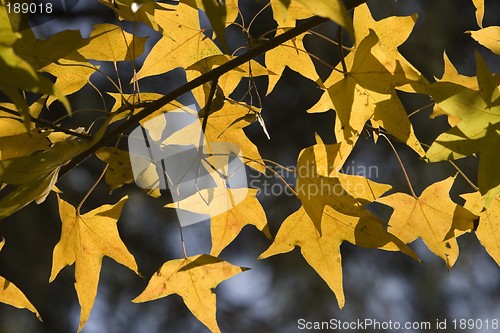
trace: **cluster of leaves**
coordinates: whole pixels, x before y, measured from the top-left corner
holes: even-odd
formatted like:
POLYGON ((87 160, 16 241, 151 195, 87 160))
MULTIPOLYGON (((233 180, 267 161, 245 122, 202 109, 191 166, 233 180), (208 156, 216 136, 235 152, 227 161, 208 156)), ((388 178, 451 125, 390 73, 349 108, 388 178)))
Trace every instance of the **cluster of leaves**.
MULTIPOLYGON (((340 307, 344 305, 340 245, 345 241, 363 247, 402 252, 417 260, 417 256, 408 244, 419 238, 451 268, 457 260, 459 251, 456 238, 472 230, 495 261, 500 265, 500 176, 495 168, 500 162, 495 150, 500 144, 500 106, 499 77, 492 74, 480 55, 476 53, 477 73, 472 77, 460 75, 445 55, 445 72, 441 79, 430 83, 397 49, 411 35, 416 16, 394 17, 374 20, 367 5, 358 2, 290 0, 270 0, 270 5, 277 28, 271 41, 250 40, 248 53, 238 57, 227 53, 225 30, 230 24, 246 28, 239 20, 238 0, 183 0, 174 5, 146 1, 138 4, 129 0, 99 0, 116 13, 117 24, 96 24, 88 38, 83 38, 79 31, 64 31, 44 40, 37 39, 32 31, 19 29, 20 16, 8 12, 3 0, 0 6, 0 89, 9 101, 0 103, 0 180, 1 184, 0 217, 5 218, 33 202, 42 203, 51 191, 59 192, 55 184, 60 177, 84 158, 94 154, 106 164, 102 177, 114 189, 134 181, 129 153, 112 142, 132 126, 183 106, 176 98, 189 90, 199 106, 207 146, 219 142, 228 142, 238 145, 247 166, 264 173, 269 167, 242 129, 258 120, 267 134, 258 104, 232 100, 231 95, 243 79, 249 81, 249 94, 260 98, 253 77, 264 76, 268 78, 267 94, 271 94, 286 66, 314 82, 325 92, 308 113, 335 111, 336 119, 334 128, 337 144, 324 144, 318 135, 316 145, 303 149, 297 160, 297 170, 307 169, 306 173, 298 173, 295 193, 302 206, 284 221, 269 248, 261 254, 260 259, 288 252, 298 245, 305 259, 334 292, 340 307), (375 142, 380 138, 398 140, 428 162, 457 159, 472 155, 479 159, 478 185, 471 184, 475 191, 461 195, 466 203, 461 207, 450 198, 450 190, 455 180, 453 176, 432 184, 418 197, 408 181, 410 193, 394 193, 384 196, 392 187, 357 176, 338 173, 363 131, 369 129, 375 142), (161 35, 132 79, 133 94, 125 94, 120 80, 112 82, 117 91, 104 92, 117 101, 111 109, 104 108, 107 120, 91 135, 87 129, 67 129, 42 118, 57 100, 71 113, 68 96, 93 83, 91 77, 102 73, 99 64, 107 63, 132 62, 144 52, 146 39, 123 30, 124 20, 144 24, 161 35), (301 26, 323 23, 316 15, 332 20, 354 40, 352 47, 337 43, 342 58, 325 81, 320 79, 310 54, 304 46, 304 35, 318 33, 301 26), (407 113, 398 96, 397 91, 430 96, 434 102, 434 116, 447 115, 451 128, 440 135, 428 149, 424 149, 416 136, 407 113), (175 93, 167 96, 139 90, 140 79, 163 74, 178 68, 183 69, 189 82, 175 93), (365 207, 374 201, 394 209, 389 221, 383 221, 365 207), (307 190, 312 188, 343 188, 341 194, 307 190), (200 26, 200 16, 207 16, 215 33, 200 26), (263 64, 251 59, 260 47, 265 54, 263 64), (121 124, 112 130, 107 128, 112 123, 121 124), (479 225, 475 229, 473 221, 479 217, 479 225), (357 5, 352 15, 347 11, 357 5)), ((265 212, 256 197, 256 189, 246 189, 246 198, 225 212, 211 216, 212 249, 210 253, 170 260, 160 268, 134 302, 143 302, 174 294, 180 295, 191 312, 213 332, 220 332, 216 320, 216 297, 212 290, 221 282, 248 269, 234 265, 217 257, 246 225, 253 225, 270 238, 265 212)), ((61 238, 54 250, 50 283, 63 268, 75 264, 75 286, 81 308, 79 332, 87 322, 95 299, 103 257, 108 256, 139 274, 138 265, 118 234, 117 224, 127 197, 112 205, 106 204, 86 213, 79 211, 88 195, 78 204, 74 205, 62 199, 60 192, 57 196, 62 227, 61 238)), ((473 38, 496 54, 500 55, 500 27, 482 27, 484 5, 482 0, 474 0, 479 30, 468 32, 473 38)), ((38 313, 33 306, 13 284, 3 280, 0 301, 38 313)), ((191 145, 190 131, 166 139, 148 127, 149 136, 165 143, 191 145)), ((166 205, 203 213, 203 208, 187 200, 166 205)), ((234 189, 227 188, 225 198, 231 201, 234 189)), ((152 190, 148 194, 157 197, 162 193, 152 190)), ((208 156, 212 163, 225 163, 208 156)), ((165 124, 159 124, 155 130, 163 130, 165 124)))

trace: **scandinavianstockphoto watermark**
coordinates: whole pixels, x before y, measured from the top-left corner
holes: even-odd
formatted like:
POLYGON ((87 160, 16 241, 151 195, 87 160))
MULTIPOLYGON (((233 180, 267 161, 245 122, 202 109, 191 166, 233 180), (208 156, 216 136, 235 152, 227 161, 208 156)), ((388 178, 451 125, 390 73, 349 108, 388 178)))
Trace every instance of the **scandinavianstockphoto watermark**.
POLYGON ((351 161, 340 168, 332 168, 334 171, 327 177, 318 175, 314 163, 307 163, 298 167, 297 166, 283 167, 276 167, 264 174, 256 171, 249 172, 249 187, 258 190, 257 194, 263 196, 298 196, 312 198, 312 197, 324 195, 339 196, 347 192, 354 195, 362 195, 366 190, 366 185, 360 182, 347 177, 352 176, 361 176, 370 179, 377 179, 379 175, 379 171, 378 166, 357 165, 355 161, 351 161), (332 178, 341 177, 342 181, 338 180, 332 180, 332 178), (297 181, 300 177, 304 181, 297 181))
POLYGON ((249 189, 256 189, 260 196, 298 196, 302 198, 312 198, 318 196, 339 196, 348 193, 355 196, 366 195, 366 184, 348 175, 358 175, 373 179, 378 177, 378 168, 374 166, 355 165, 354 160, 339 170, 329 166, 334 172, 322 176, 314 162, 288 168, 274 168, 263 173, 248 169, 248 173, 240 147, 230 142, 210 142, 206 137, 195 105, 190 105, 163 113, 143 123, 132 131, 127 138, 131 164, 135 182, 139 187, 150 190, 169 190, 174 203, 168 206, 176 209, 180 225, 185 226, 209 219, 233 208, 245 199, 249 189))

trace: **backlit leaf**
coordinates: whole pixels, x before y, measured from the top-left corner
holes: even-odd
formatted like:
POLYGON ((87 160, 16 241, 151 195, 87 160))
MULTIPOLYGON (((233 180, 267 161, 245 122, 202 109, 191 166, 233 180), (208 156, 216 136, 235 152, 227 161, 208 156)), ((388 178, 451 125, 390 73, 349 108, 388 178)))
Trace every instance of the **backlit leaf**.
POLYGON ((53 281, 64 266, 70 266, 75 262, 75 287, 81 307, 80 320, 78 332, 82 330, 89 317, 96 295, 103 257, 108 256, 138 274, 138 268, 134 258, 129 252, 118 234, 117 223, 127 198, 126 196, 114 205, 104 205, 87 213, 80 215, 71 204, 59 198, 59 212, 62 223, 61 237, 54 249, 52 269, 49 282, 53 281))
POLYGON ((483 203, 481 195, 479 192, 475 192, 460 195, 466 200, 464 207, 480 217, 479 223, 475 232, 477 237, 486 250, 499 266, 500 264, 500 244, 498 240, 500 237, 500 198, 496 198, 489 207, 483 210, 483 203))
POLYGON ((496 54, 500 56, 500 38, 498 37, 500 34, 500 26, 491 26, 475 31, 467 31, 477 42, 486 47, 496 54))
POLYGON ((475 13, 478 26, 482 28, 483 26, 482 24, 484 16, 485 9, 484 6, 484 0, 472 0, 473 3, 476 8, 476 13, 475 13))
MULTIPOLYGON (((266 69, 277 75, 269 75, 268 95, 272 91, 279 80, 285 68, 287 67, 314 81, 316 81, 319 77, 317 73, 313 62, 303 44, 304 35, 301 35, 290 40, 269 51, 265 55, 266 69)), ((287 30, 279 27, 276 34, 281 34, 287 30)))
POLYGON ((329 96, 323 95, 317 105, 313 106, 309 112, 323 112, 331 108, 335 109, 338 118, 335 124, 335 130, 337 141, 345 141, 353 146, 356 142, 366 122, 371 119, 373 125, 382 127, 401 141, 405 143, 420 155, 424 156, 424 151, 415 135, 407 114, 396 93, 396 89, 411 92, 424 89, 427 80, 398 52, 398 48, 408 37, 412 30, 415 23, 416 17, 391 17, 375 22, 366 4, 355 9, 354 21, 357 46, 354 51, 346 56, 345 61, 348 72, 344 77, 340 64, 323 85, 327 88, 329 96))
POLYGON ((79 50, 79 53, 89 60, 110 61, 116 62, 121 61, 130 61, 140 56, 144 51, 144 46, 147 38, 135 36, 123 30, 118 26, 111 24, 96 24, 90 35, 90 42, 84 47, 79 50))
MULTIPOLYGON (((20 309, 26 309, 34 313, 41 322, 42 320, 38 312, 35 308, 22 292, 12 283, 4 278, 0 276, 0 302, 6 304, 13 306, 20 309)), ((0 240, 0 252, 5 244, 5 239, 0 240)))
POLYGON ((322 234, 318 233, 310 217, 305 211, 303 207, 288 217, 283 223, 273 243, 265 252, 260 255, 259 259, 263 259, 277 254, 289 252, 296 246, 301 247, 301 253, 308 263, 321 277, 335 294, 340 308, 344 308, 345 300, 342 282, 342 266, 340 248, 341 243, 345 241, 367 248, 376 248, 389 251, 401 251, 415 258, 414 253, 397 238, 386 231, 382 223, 374 217, 359 217, 342 214, 327 205, 324 212, 322 234))
POLYGON ((173 260, 167 262, 153 275, 144 291, 132 301, 136 303, 149 301, 175 294, 180 295, 186 305, 196 318, 209 328, 212 333, 221 332, 216 321, 216 296, 213 290, 223 281, 241 272, 248 270, 247 268, 235 266, 230 263, 214 257, 206 255, 199 255, 186 258, 173 260))
POLYGON ((417 199, 405 193, 397 193, 376 199, 377 201, 393 208, 394 211, 389 222, 389 231, 406 243, 410 243, 419 238, 423 240, 429 250, 444 260, 448 268, 452 267, 458 258, 459 250, 457 242, 455 238, 465 231, 471 229, 476 216, 452 201, 448 195, 455 178, 450 177, 444 180, 435 183, 426 188, 417 199), (456 233, 450 239, 449 234, 452 229, 463 230, 456 233))
POLYGON ((155 17, 156 21, 162 29, 163 33, 163 37, 157 42, 147 57, 142 67, 137 75, 137 79, 141 79, 150 76, 164 73, 179 67, 185 68, 206 57, 221 53, 218 47, 204 33, 200 26, 198 12, 196 9, 181 1, 177 6, 173 6, 161 4, 162 8, 173 9, 173 11, 155 11, 155 17))
POLYGON ((348 30, 352 37, 353 35, 354 37, 352 21, 342 1, 338 0, 318 0, 314 1, 304 0, 292 0, 299 2, 313 13, 316 15, 328 18, 333 21, 337 23, 348 30))
POLYGON ((500 194, 500 176, 496 170, 496 166, 500 161, 500 156, 497 152, 500 142, 500 91, 497 83, 479 54, 476 54, 477 68, 477 76, 479 91, 449 82, 437 82, 429 86, 428 92, 444 112, 461 120, 457 125, 439 136, 430 147, 426 154, 429 160, 433 162, 450 159, 458 159, 479 152, 478 184, 486 207, 500 194))

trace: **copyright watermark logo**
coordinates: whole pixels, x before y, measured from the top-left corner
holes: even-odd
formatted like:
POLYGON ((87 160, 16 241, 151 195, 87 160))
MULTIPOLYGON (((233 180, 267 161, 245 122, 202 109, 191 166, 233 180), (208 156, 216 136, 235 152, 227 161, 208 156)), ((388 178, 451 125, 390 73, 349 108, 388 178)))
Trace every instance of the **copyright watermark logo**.
POLYGON ((229 210, 245 199, 248 191, 246 172, 239 147, 231 143, 225 142, 210 142, 206 140, 198 115, 193 106, 190 106, 167 112, 147 121, 133 130, 129 136, 128 143, 132 168, 136 184, 142 188, 164 190, 169 189, 174 203, 168 206, 176 209, 181 227, 200 222, 229 210))
POLYGON ((0 3, 5 6, 8 14, 11 15, 26 15, 29 19, 29 26, 27 25, 27 21, 22 23, 18 30, 28 29, 46 23, 64 15, 73 9, 78 4, 79 0, 33 0, 29 1, 25 0, 5 0, 0 3))

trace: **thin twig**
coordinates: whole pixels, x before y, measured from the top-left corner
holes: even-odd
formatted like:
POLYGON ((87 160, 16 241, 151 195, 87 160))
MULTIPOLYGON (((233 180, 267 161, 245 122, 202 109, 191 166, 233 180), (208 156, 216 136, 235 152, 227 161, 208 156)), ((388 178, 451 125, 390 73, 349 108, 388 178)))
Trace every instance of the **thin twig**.
POLYGON ((458 172, 464 179, 474 190, 479 192, 480 190, 480 188, 473 183, 465 174, 453 161, 449 160, 448 161, 458 172))
POLYGON ((260 14, 264 12, 264 10, 268 8, 271 4, 271 2, 269 2, 257 12, 251 20, 247 28, 246 29, 248 33, 250 30, 252 25, 256 19, 260 14))
POLYGON ((379 133, 379 136, 384 137, 391 147, 397 158, 401 168, 403 172, 408 185, 411 193, 414 198, 417 199, 419 199, 418 198, 415 193, 411 183, 408 175, 400 157, 397 151, 394 146, 390 140, 385 134, 381 133, 379 133))
POLYGON ((351 52, 353 51, 353 48, 343 45, 320 33, 316 31, 312 30, 310 30, 309 33, 311 33, 311 34, 321 38, 334 45, 338 47, 340 47, 340 46, 345 50, 351 52))
POLYGON ((313 59, 315 60, 332 70, 341 73, 346 73, 341 70, 337 69, 336 66, 330 64, 325 61, 318 56, 304 49, 300 49, 293 46, 287 45, 282 45, 282 47, 287 48, 285 47, 291 48, 299 52, 305 53, 313 59))
POLYGON ((98 178, 94 183, 91 188, 87 192, 76 208, 77 214, 81 214, 80 213, 81 208, 90 195, 92 193, 103 178, 104 177, 109 166, 109 164, 106 164, 106 165, 98 178))
POLYGON ((339 26, 337 31, 338 47, 339 54, 341 65, 342 63, 343 74, 345 78, 347 75, 347 67, 345 61, 344 50, 342 46, 343 44, 343 30, 341 26, 339 26))
MULTIPOLYGON (((479 191, 480 191, 480 188, 472 182, 462 170, 451 160, 447 160, 458 172, 464 179, 474 190, 479 191)), ((421 145, 426 147, 428 148, 431 146, 425 143, 421 142, 420 142, 421 145)))
POLYGON ((432 102, 428 104, 415 110, 408 115, 408 119, 409 118, 421 111, 427 109, 429 107, 433 106, 435 103, 436 102, 432 102))
POLYGON ((188 257, 185 245, 185 243, 183 235, 182 227, 179 221, 179 227, 181 242, 182 245, 184 258, 187 259, 188 257))

